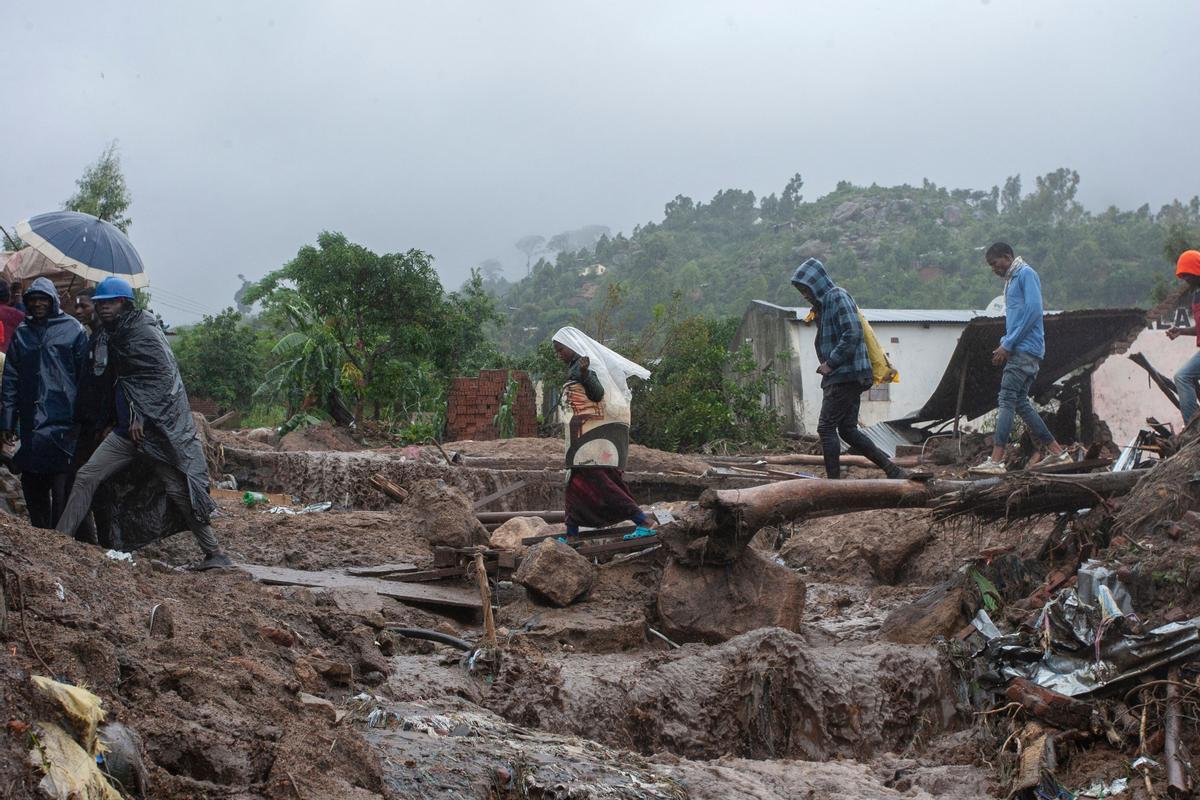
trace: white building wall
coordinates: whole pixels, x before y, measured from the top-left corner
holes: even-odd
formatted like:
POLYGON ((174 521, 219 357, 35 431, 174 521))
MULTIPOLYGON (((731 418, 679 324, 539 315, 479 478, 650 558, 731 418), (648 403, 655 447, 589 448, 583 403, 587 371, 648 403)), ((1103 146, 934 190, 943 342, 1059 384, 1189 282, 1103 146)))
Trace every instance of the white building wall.
MULTIPOLYGON (((871 327, 900 375, 900 382, 887 385, 888 400, 871 400, 871 393, 864 393, 859 423, 865 426, 902 417, 919 409, 934 392, 944 373, 966 324, 935 324, 874 322, 871 327)), ((822 395, 820 384, 821 376, 814 371, 818 365, 814 347, 816 324, 793 324, 793 351, 799 360, 803 384, 802 410, 800 417, 804 425, 803 433, 815 434, 820 410, 822 395)))
MULTIPOLYGON (((1113 355, 1106 359, 1093 375, 1093 408, 1095 415, 1108 424, 1116 444, 1125 445, 1143 428, 1147 417, 1153 417, 1162 423, 1171 423, 1178 431, 1182 423, 1180 412, 1150 380, 1146 372, 1124 355, 1113 355)), ((1148 328, 1140 334, 1128 350, 1128 354, 1143 353, 1154 367, 1169 378, 1197 351, 1196 337, 1180 337, 1174 341, 1169 340, 1163 330, 1148 328)))

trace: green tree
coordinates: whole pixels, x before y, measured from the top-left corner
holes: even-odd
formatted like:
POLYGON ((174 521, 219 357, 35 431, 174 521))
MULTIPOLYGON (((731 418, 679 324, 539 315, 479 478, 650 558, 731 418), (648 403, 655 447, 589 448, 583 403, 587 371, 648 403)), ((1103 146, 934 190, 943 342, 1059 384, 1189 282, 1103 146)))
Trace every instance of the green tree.
POLYGON ((86 169, 83 175, 77 180, 77 192, 63 204, 66 210, 88 213, 112 224, 126 234, 133 220, 126 214, 132 201, 121 167, 115 139, 108 146, 97 161, 86 169))
POLYGON ((242 323, 242 316, 231 307, 214 316, 205 316, 199 324, 181 331, 173 347, 185 385, 190 393, 199 397, 207 397, 217 402, 221 409, 246 408, 263 375, 263 362, 255 332, 242 323))
MULTIPOLYGON (((484 290, 478 270, 460 293, 445 294, 428 254, 414 248, 404 253, 377 254, 337 233, 325 232, 318 236, 317 246, 304 246, 293 260, 267 276, 246 293, 245 302, 262 301, 265 308, 282 307, 307 340, 299 354, 323 353, 319 369, 309 363, 309 354, 295 364, 301 375, 326 381, 320 388, 328 390, 328 369, 337 368, 337 390, 354 404, 354 419, 362 420, 364 403, 373 402, 377 416, 382 406, 397 404, 396 387, 383 377, 397 373, 393 363, 432 361, 447 373, 475 360, 487 341, 487 325, 496 318, 493 299, 484 290), (330 341, 336 348, 336 356, 326 351, 330 341)), ((302 345, 297 341, 284 347, 285 351, 302 345)))

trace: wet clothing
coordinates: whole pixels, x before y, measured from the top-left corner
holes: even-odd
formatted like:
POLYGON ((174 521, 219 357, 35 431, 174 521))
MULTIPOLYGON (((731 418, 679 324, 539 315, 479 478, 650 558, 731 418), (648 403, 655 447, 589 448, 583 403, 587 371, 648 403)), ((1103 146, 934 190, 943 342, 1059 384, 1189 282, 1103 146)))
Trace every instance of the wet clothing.
POLYGON ((1021 416, 1035 442, 1041 447, 1052 443, 1054 438, 1028 397, 1037 376, 1045 350, 1042 298, 1040 280, 1035 270, 1019 257, 1015 257, 1007 272, 1004 292, 1005 304, 1006 330, 999 343, 1010 355, 1004 366, 998 400, 998 414, 993 443, 997 447, 1007 447, 1015 416, 1021 416))
POLYGON ((25 315, 21 310, 4 304, 0 309, 0 352, 6 352, 16 330, 25 319, 25 315))
POLYGON ((36 473, 25 471, 20 476, 23 494, 31 523, 35 528, 52 529, 60 517, 66 505, 70 484, 70 472, 36 473))
POLYGON ((192 515, 206 523, 216 507, 208 493, 209 479, 207 460, 197 434, 186 392, 173 354, 161 328, 153 316, 141 310, 130 310, 120 318, 115 329, 97 343, 106 345, 108 367, 127 404, 131 420, 136 417, 142 424, 144 437, 139 449, 144 454, 183 473, 187 481, 192 515))
POLYGON ((831 367, 831 373, 822 377, 821 388, 840 383, 857 383, 868 388, 873 382, 873 373, 857 305, 849 293, 834 284, 820 261, 811 257, 797 268, 791 280, 794 286, 807 288, 814 296, 818 305, 818 331, 814 341, 818 361, 831 367))
POLYGON ((184 474, 178 469, 156 459, 148 459, 133 441, 111 432, 99 446, 85 465, 79 469, 69 499, 58 523, 58 530, 69 535, 74 535, 91 507, 95 493, 102 484, 138 460, 149 463, 162 481, 169 501, 185 517, 198 545, 206 556, 219 551, 219 543, 207 520, 200 520, 194 512, 188 483, 184 474))
POLYGON ((569 532, 576 533, 581 526, 602 527, 628 518, 642 524, 647 519, 632 494, 620 470, 613 468, 591 468, 571 470, 565 493, 565 523, 569 532))
POLYGON ((28 319, 17 328, 9 345, 0 388, 0 431, 19 430, 21 446, 14 457, 14 463, 20 470, 43 474, 68 471, 74 450, 72 434, 78 379, 86 359, 87 337, 79 322, 61 311, 56 290, 46 277, 35 280, 27 294, 42 293, 52 297, 52 309, 47 319, 39 321, 28 319))
POLYGON ((1018 351, 1011 355, 1005 364, 1002 376, 999 397, 999 407, 994 442, 996 446, 1004 447, 1010 439, 1015 415, 1020 415, 1036 444, 1043 446, 1055 441, 1053 435, 1029 399, 1030 391, 1039 371, 1041 361, 1026 352, 1018 351))
POLYGON ((866 457, 886 473, 889 478, 899 477, 903 471, 859 429, 858 422, 862 394, 865 388, 856 383, 838 383, 824 388, 817 430, 821 442, 827 479, 840 479, 840 457, 842 440, 850 446, 852 452, 856 452, 866 457))
POLYGON ((793 286, 806 288, 816 298, 818 331, 814 341, 818 362, 831 367, 830 373, 823 376, 821 384, 823 394, 817 429, 821 443, 827 479, 839 479, 842 441, 869 459, 893 478, 904 474, 858 427, 862 393, 873 385, 873 371, 858 307, 849 293, 834 284, 820 261, 810 258, 797 268, 792 278, 793 286))
POLYGON ((566 458, 567 480, 565 495, 565 522, 568 534, 575 535, 581 526, 602 527, 628 518, 641 525, 649 523, 623 478, 629 443, 629 390, 626 384, 627 375, 650 376, 647 371, 609 350, 575 329, 563 329, 571 332, 571 336, 554 337, 577 354, 568 366, 568 379, 562 390, 562 403, 569 416, 566 426, 568 443, 566 458), (582 367, 581 351, 591 350, 589 369, 582 367), (603 373, 603 378, 598 370, 590 368, 594 363, 603 373))
POLYGON ((1043 319, 1044 313, 1040 279, 1036 271, 1022 259, 1017 256, 1007 272, 1004 293, 1006 325, 1006 331, 999 343, 1008 353, 1024 352, 1039 360, 1045 357, 1045 343, 1043 319))

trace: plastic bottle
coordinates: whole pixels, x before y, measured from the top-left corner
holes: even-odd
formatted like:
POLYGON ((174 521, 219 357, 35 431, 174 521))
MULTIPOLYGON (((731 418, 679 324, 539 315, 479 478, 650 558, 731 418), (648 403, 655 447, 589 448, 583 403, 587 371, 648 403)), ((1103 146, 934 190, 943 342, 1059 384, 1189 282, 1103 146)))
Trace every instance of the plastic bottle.
POLYGON ((251 508, 256 505, 269 503, 268 499, 263 493, 248 491, 243 494, 243 502, 245 506, 251 508))

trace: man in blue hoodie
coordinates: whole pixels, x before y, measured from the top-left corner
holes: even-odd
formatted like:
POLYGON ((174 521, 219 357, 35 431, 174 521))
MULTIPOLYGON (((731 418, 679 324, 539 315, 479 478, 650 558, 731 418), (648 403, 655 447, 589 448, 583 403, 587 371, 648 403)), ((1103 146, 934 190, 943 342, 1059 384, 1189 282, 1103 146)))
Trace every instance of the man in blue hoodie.
POLYGON ((994 273, 1005 280, 1004 296, 1006 324, 1005 334, 992 354, 992 363, 1003 368, 992 454, 970 472, 993 475, 1006 473, 1005 450, 1012 431, 1014 416, 1019 414, 1028 428, 1038 450, 1030 460, 1030 465, 1049 466, 1070 461, 1070 455, 1055 439, 1028 397, 1045 353, 1042 295, 1039 276, 1031 266, 1015 254, 1011 245, 997 241, 986 250, 985 258, 994 273))
POLYGON ((818 330, 815 342, 818 364, 816 371, 822 375, 823 398, 818 424, 827 478, 840 479, 841 439, 886 472, 888 478, 907 479, 911 473, 892 462, 858 427, 861 396, 873 383, 872 369, 857 306, 849 293, 834 284, 820 261, 810 258, 795 270, 791 282, 813 307, 818 319, 818 330))
POLYGON ((23 296, 28 318, 16 328, 8 348, 0 394, 0 434, 8 441, 16 440, 18 427, 21 445, 13 460, 21 472, 22 488, 32 525, 39 528, 53 528, 65 507, 70 486, 71 466, 75 443, 73 433, 74 406, 80 373, 86 356, 87 336, 81 324, 61 310, 57 290, 47 277, 37 278, 23 296))

